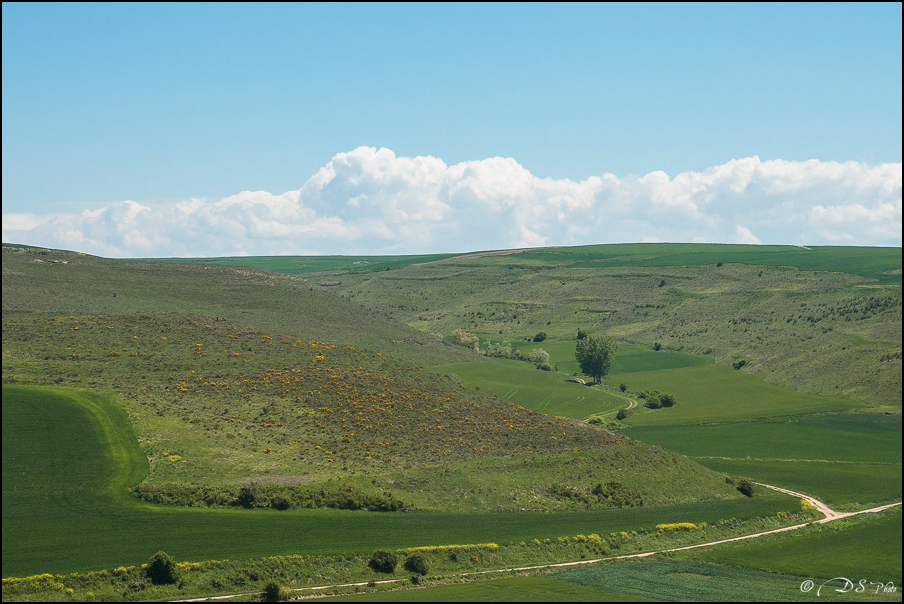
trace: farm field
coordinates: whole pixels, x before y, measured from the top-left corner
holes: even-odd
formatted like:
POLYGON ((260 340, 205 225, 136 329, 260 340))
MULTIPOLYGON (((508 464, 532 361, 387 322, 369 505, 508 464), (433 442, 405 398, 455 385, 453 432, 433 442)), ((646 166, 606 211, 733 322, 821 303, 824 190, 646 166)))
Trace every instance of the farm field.
MULTIPOLYGON (((814 579, 809 574, 801 576, 743 569, 713 563, 670 560, 628 561, 582 569, 566 571, 552 575, 553 579, 655 599, 666 598, 670 601, 813 601, 816 594, 803 592, 801 586, 804 581, 814 579)), ((855 594, 857 600, 872 601, 900 601, 900 593, 884 594, 855 594)), ((828 593, 825 588, 820 594, 819 599, 851 601, 851 594, 828 593)))
POLYGON ((129 495, 127 488, 147 466, 135 441, 129 439, 124 413, 100 397, 66 389, 4 386, 3 399, 3 549, 16 554, 3 557, 3 576, 23 576, 45 572, 61 573, 94 570, 143 562, 154 551, 164 550, 181 560, 238 559, 293 553, 319 554, 366 553, 378 547, 398 548, 455 543, 514 542, 536 539, 553 539, 570 534, 652 529, 664 519, 675 522, 716 522, 720 520, 754 518, 799 509, 797 500, 779 494, 663 507, 591 510, 575 513, 458 513, 380 513, 322 510, 287 511, 186 508, 145 504, 129 495))
POLYGON ((584 419, 594 414, 614 412, 626 405, 623 399, 598 389, 589 388, 577 382, 572 378, 563 374, 536 370, 531 364, 517 361, 501 360, 496 363, 460 363, 436 366, 432 370, 461 380, 467 386, 479 386, 481 390, 501 397, 511 402, 545 414, 584 419))
POLYGON ((901 416, 850 413, 810 415, 727 424, 693 425, 632 426, 625 429, 625 433, 645 442, 654 443, 690 456, 741 459, 747 458, 857 462, 901 465, 902 458, 901 416))
POLYGON ((469 583, 365 594, 325 597, 326 602, 489 602, 632 602, 659 601, 642 597, 616 593, 603 589, 575 583, 568 583, 545 577, 517 577, 478 581, 469 583))
MULTIPOLYGON (((811 526, 788 538, 773 535, 760 539, 675 553, 682 559, 711 562, 742 568, 797 575, 814 580, 843 576, 857 582, 862 579, 887 583, 891 581, 900 588, 902 580, 902 519, 901 508, 897 507, 879 514, 864 514, 828 524, 811 526)), ((901 598, 900 589, 896 595, 901 598)))

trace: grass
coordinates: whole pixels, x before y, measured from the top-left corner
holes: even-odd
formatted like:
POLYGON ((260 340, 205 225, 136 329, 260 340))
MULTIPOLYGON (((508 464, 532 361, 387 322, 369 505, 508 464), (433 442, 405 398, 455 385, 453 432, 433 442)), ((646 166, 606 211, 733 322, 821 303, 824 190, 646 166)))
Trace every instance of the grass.
MULTIPOLYGON (((317 276, 340 284, 331 288, 352 300, 365 303, 426 332, 449 334, 457 327, 477 334, 482 340, 522 342, 542 331, 550 338, 539 345, 547 350, 574 338, 578 329, 615 336, 623 344, 653 345, 658 342, 666 351, 705 354, 725 366, 745 360, 744 372, 757 374, 772 382, 823 396, 840 396, 871 405, 900 409, 900 368, 901 306, 900 275, 886 272, 900 270, 900 251, 851 248, 827 248, 813 254, 801 248, 757 246, 627 246, 558 249, 409 266, 396 271, 369 273, 325 272, 317 276)), ((574 363, 566 351, 563 363, 574 363)), ((571 372, 572 368, 561 364, 559 369, 571 372)))
POLYGON ((388 591, 382 592, 328 597, 324 601, 331 602, 467 602, 597 602, 603 601, 612 602, 655 601, 643 597, 626 595, 599 588, 572 583, 566 583, 545 577, 515 577, 413 589, 388 591))
POLYGON ((757 376, 744 374, 729 367, 709 365, 666 370, 611 375, 604 381, 610 385, 625 383, 630 391, 639 392, 654 390, 673 394, 678 402, 674 407, 652 413, 637 413, 626 420, 632 425, 650 425, 700 423, 743 420, 767 417, 797 415, 811 413, 852 410, 860 406, 839 398, 826 398, 793 391, 787 388, 765 383, 757 376))
POLYGON ((824 414, 812 416, 802 416, 783 419, 730 424, 637 426, 623 430, 627 435, 647 443, 654 443, 683 454, 696 457, 755 458, 763 459, 818 460, 894 464, 902 463, 902 417, 870 414, 824 414))
POLYGON ((593 414, 613 412, 626 405, 624 400, 600 390, 586 387, 568 376, 560 373, 537 370, 532 364, 520 361, 500 360, 493 363, 460 363, 436 366, 433 370, 462 380, 464 384, 501 397, 511 402, 548 415, 585 419, 593 414))
POLYGON ((901 464, 839 463, 778 461, 756 461, 709 459, 699 459, 701 463, 717 471, 783 487, 814 496, 836 509, 863 509, 869 504, 877 505, 881 503, 898 501, 902 498, 901 464))
MULTIPOLYGON (((668 601, 813 601, 815 594, 801 591, 802 582, 812 577, 741 569, 715 564, 674 560, 654 560, 625 562, 563 572, 552 575, 553 579, 612 591, 668 601)), ((898 601, 901 594, 884 594, 879 596, 865 595, 861 599, 880 601, 898 601)), ((849 601, 852 597, 848 594, 827 593, 824 589, 820 595, 820 599, 849 601)))
POLYGON ((141 563, 154 551, 163 550, 180 560, 217 559, 243 559, 287 553, 324 554, 363 553, 378 547, 396 548, 450 543, 513 542, 538 538, 555 538, 565 534, 652 529, 665 518, 673 521, 714 522, 732 518, 753 518, 795 508, 796 502, 782 495, 692 503, 661 508, 606 509, 572 513, 458 513, 387 514, 322 510, 288 511, 178 508, 145 504, 127 494, 126 485, 141 478, 142 454, 123 428, 124 415, 98 397, 74 393, 68 389, 4 386, 3 457, 3 576, 23 576, 43 572, 62 573, 141 563), (86 400, 95 406, 90 415, 85 410, 86 400))
POLYGON ((815 525, 786 536, 772 536, 759 540, 749 540, 726 546, 689 550, 679 555, 684 558, 752 569, 823 579, 842 576, 857 582, 862 579, 869 581, 893 582, 900 587, 902 579, 902 515, 900 507, 878 514, 864 514, 822 525, 815 525))

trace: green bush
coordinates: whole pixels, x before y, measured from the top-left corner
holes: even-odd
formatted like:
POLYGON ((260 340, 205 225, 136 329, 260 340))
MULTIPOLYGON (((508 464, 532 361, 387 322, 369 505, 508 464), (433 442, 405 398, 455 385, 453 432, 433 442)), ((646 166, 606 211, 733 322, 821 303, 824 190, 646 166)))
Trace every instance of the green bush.
POLYGON ((617 412, 616 417, 617 420, 620 421, 625 419, 631 415, 631 411, 627 408, 622 408, 617 412))
POLYGON ((754 486, 752 482, 746 479, 742 479, 738 481, 737 490, 748 497, 752 497, 754 494, 754 486))
POLYGON ((540 342, 544 341, 547 337, 547 334, 544 332, 540 332, 534 336, 533 339, 534 342, 540 342))
POLYGON ((398 557, 396 553, 389 550, 379 549, 374 551, 368 564, 370 568, 377 572, 389 574, 393 573, 398 563, 398 557))
POLYGON ((292 590, 281 586, 276 581, 270 581, 265 586, 262 593, 262 599, 265 601, 289 601, 293 595, 292 590))
POLYGON ((145 572, 152 583, 159 585, 176 583, 178 580, 178 569, 174 560, 164 552, 160 551, 153 556, 149 562, 145 572))
POLYGON ((425 576, 428 572, 428 561, 424 555, 416 553, 409 555, 404 564, 404 568, 410 572, 425 576))

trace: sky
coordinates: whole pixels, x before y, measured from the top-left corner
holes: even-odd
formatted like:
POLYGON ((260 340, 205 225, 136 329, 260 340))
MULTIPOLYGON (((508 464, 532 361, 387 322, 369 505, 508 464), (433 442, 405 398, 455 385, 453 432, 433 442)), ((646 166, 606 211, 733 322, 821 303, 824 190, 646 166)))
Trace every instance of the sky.
POLYGON ((539 246, 652 241, 901 246, 902 213, 902 4, 859 4, 39 4, 2 3, 2 241, 75 250, 110 257, 437 253, 539 246))

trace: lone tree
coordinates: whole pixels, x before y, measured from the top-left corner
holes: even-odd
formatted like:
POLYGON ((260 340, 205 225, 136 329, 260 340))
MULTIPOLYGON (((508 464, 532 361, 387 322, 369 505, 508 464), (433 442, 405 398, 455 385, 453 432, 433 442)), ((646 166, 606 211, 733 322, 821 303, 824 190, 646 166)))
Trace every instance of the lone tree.
POLYGON ((588 335, 582 339, 578 339, 575 356, 583 373, 593 378, 595 384, 599 384, 608 373, 614 360, 617 347, 615 339, 605 336, 592 336, 588 335))

